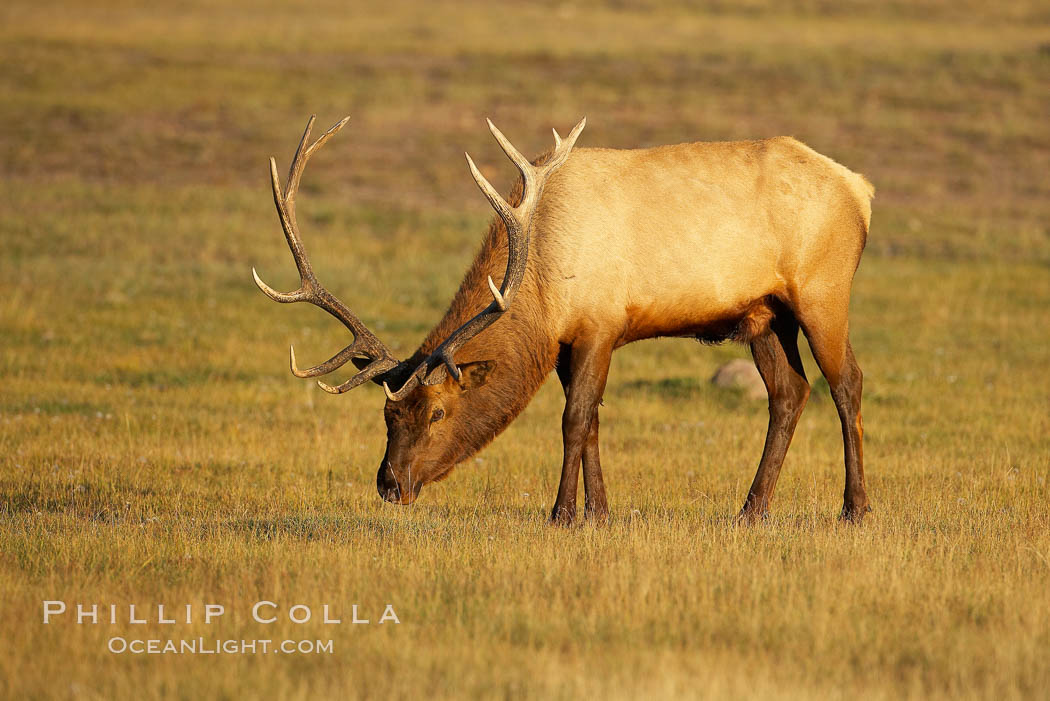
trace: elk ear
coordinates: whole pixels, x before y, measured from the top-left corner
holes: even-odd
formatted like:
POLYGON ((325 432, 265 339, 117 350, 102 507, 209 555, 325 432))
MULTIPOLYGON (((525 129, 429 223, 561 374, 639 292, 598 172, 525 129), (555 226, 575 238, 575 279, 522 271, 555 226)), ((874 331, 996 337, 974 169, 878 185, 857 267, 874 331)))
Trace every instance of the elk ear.
POLYGON ((485 384, 491 372, 496 365, 495 361, 489 360, 461 364, 458 366, 461 372, 461 376, 459 383, 464 390, 470 390, 479 388, 485 384))

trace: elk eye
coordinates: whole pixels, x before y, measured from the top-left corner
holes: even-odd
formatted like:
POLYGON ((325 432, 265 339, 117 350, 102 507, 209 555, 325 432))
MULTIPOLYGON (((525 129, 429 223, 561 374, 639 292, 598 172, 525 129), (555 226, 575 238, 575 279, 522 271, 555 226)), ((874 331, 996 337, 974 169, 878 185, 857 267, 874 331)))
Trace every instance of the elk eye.
POLYGON ((430 421, 433 423, 438 421, 444 418, 445 413, 442 408, 436 408, 433 413, 430 421))

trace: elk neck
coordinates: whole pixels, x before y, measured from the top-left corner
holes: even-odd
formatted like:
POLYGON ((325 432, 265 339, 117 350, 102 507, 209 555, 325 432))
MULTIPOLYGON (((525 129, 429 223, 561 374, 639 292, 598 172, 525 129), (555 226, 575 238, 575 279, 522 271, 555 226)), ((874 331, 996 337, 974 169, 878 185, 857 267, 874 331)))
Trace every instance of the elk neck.
MULTIPOLYGON (((494 366, 483 386, 463 394, 462 402, 467 403, 465 414, 472 417, 470 430, 465 433, 473 453, 493 439, 523 410, 555 366, 558 344, 547 322, 546 306, 535 273, 534 260, 532 256, 521 285, 507 313, 456 352, 455 360, 459 365, 481 361, 494 361, 494 366)), ((503 223, 497 218, 491 225, 482 245, 443 318, 429 334, 413 356, 413 361, 418 362, 431 353, 440 343, 492 301, 487 281, 490 275, 498 286, 505 275, 507 260, 507 235, 503 223)), ((520 199, 520 183, 512 194, 511 203, 520 199)))

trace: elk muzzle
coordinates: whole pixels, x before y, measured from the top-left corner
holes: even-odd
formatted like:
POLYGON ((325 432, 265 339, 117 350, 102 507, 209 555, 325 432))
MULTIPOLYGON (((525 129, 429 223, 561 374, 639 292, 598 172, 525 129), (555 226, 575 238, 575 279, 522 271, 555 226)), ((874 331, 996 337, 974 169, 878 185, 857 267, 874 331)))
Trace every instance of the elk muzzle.
POLYGON ((417 480, 408 485, 408 480, 403 484, 398 480, 388 460, 383 460, 377 474, 377 490, 381 497, 388 502, 403 505, 411 505, 417 497, 422 486, 422 480, 417 480))

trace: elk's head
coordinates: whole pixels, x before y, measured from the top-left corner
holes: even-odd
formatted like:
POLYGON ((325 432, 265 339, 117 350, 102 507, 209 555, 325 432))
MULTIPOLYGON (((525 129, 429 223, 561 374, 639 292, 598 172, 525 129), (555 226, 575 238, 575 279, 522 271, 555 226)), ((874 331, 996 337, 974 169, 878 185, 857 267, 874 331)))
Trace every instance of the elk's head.
POLYGON ((480 405, 489 404, 480 395, 495 365, 495 361, 477 361, 459 365, 460 380, 447 376, 445 380, 434 385, 420 385, 401 401, 387 399, 384 411, 387 433, 386 451, 377 475, 377 489, 383 498, 393 503, 408 504, 415 500, 422 486, 445 478, 457 464, 471 455, 477 447, 485 442, 488 422, 476 413, 480 405))
POLYGON ((508 247, 507 269, 499 288, 490 276, 487 280, 492 302, 433 348, 423 347, 407 361, 398 361, 389 350, 342 302, 329 293, 316 279, 301 240, 296 218, 295 198, 307 159, 348 122, 346 117, 307 147, 314 120, 311 116, 290 168, 286 185, 282 190, 275 160, 270 159, 273 196, 282 227, 300 275, 301 288, 289 293, 280 293, 264 283, 253 268, 254 281, 267 296, 280 303, 308 302, 321 308, 342 322, 355 337, 352 343, 324 363, 302 370, 296 364, 294 349, 290 350, 291 372, 299 378, 312 378, 331 373, 351 361, 360 371, 336 387, 317 380, 321 389, 338 395, 370 381, 382 385, 386 394, 387 450, 377 474, 377 489, 385 500, 402 504, 412 504, 423 485, 443 478, 491 436, 496 417, 477 414, 478 407, 492 402, 478 402, 497 361, 481 360, 456 364, 455 352, 506 313, 516 294, 526 269, 532 219, 547 178, 565 162, 585 124, 583 119, 563 141, 555 130, 555 149, 542 165, 531 164, 490 121, 489 129, 521 174, 524 186, 520 204, 512 208, 484 177, 467 154, 468 164, 473 178, 506 226, 508 247))

